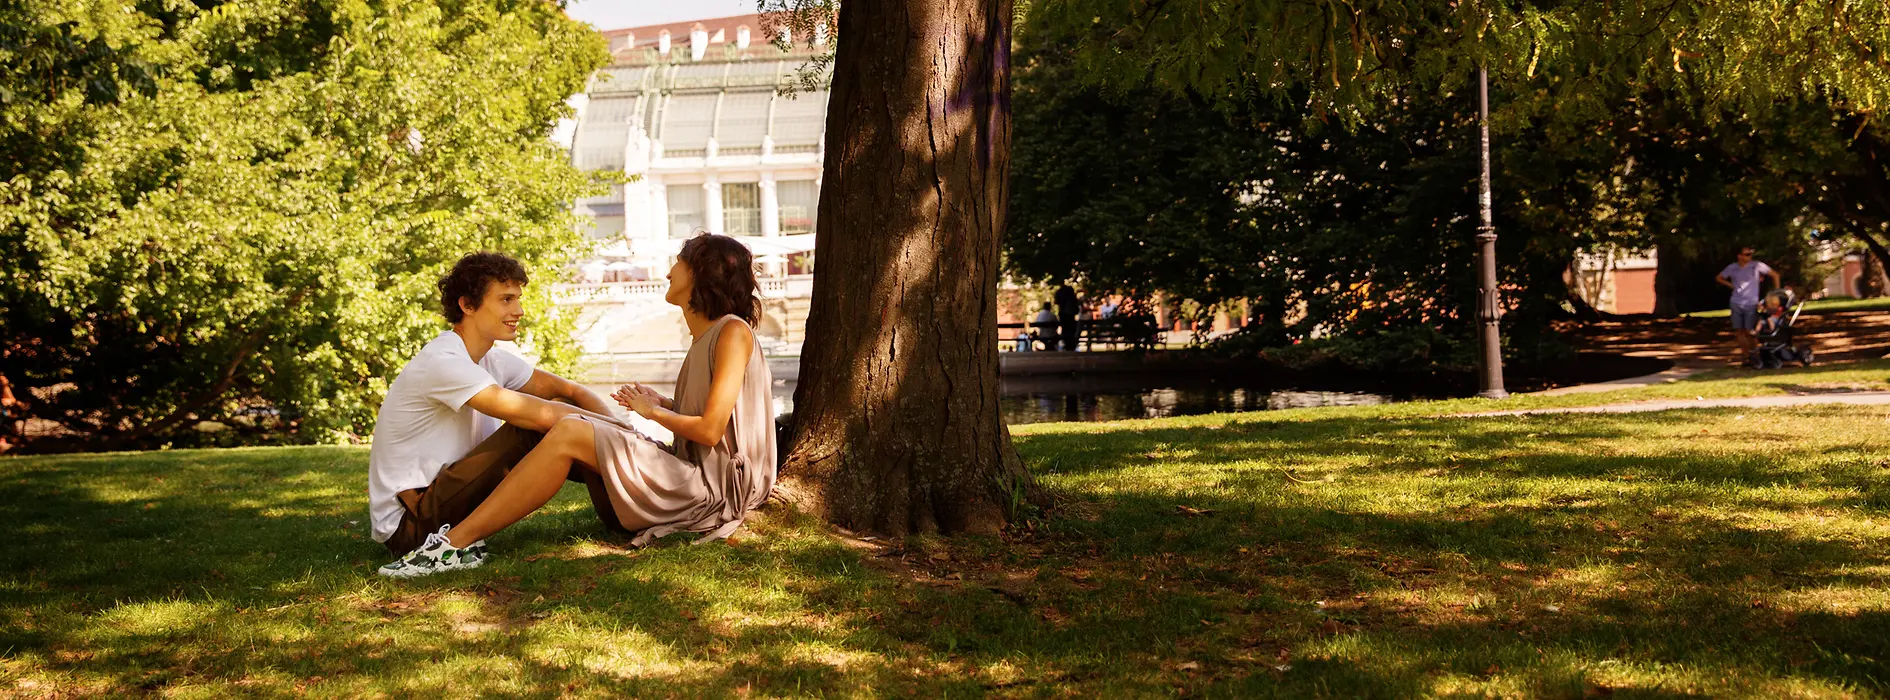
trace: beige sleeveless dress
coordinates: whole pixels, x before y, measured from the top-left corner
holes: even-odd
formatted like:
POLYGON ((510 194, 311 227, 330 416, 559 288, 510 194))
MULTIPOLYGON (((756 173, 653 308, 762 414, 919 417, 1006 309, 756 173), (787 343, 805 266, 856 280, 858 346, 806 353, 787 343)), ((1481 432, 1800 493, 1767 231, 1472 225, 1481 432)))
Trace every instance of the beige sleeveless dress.
MULTIPOLYGON (((709 447, 678 437, 672 449, 618 423, 589 419, 595 428, 597 461, 612 510, 623 527, 637 534, 631 543, 639 547, 674 532, 707 533, 695 542, 699 544, 726 537, 741 526, 746 514, 762 505, 770 493, 776 478, 776 447, 771 375, 758 343, 750 355, 730 425, 719 444, 709 447)), ((694 341, 685 358, 676 385, 673 411, 685 415, 702 415, 709 394, 714 349, 725 327, 745 322, 731 314, 717 321, 694 341)))

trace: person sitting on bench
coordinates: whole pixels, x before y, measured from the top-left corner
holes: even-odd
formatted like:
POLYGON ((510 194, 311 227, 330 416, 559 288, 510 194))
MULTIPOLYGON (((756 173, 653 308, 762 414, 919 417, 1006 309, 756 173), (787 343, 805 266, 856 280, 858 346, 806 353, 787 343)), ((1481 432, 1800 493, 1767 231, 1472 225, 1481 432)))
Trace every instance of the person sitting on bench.
POLYGON ((1058 333, 1058 320, 1052 302, 1044 302, 1041 309, 1034 318, 1031 324, 1034 338, 1045 344, 1044 350, 1056 351, 1060 337, 1058 333))

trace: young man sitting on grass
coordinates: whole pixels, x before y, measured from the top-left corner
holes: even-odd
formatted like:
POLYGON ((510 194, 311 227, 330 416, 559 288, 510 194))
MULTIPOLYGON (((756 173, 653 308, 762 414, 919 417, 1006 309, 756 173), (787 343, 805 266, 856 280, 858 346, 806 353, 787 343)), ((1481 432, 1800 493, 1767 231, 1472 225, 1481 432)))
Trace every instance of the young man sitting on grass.
MULTIPOLYGON (((482 252, 465 255, 439 283, 441 311, 452 327, 431 341, 402 368, 386 395, 377 417, 369 460, 370 521, 373 538, 399 556, 420 547, 430 533, 443 532, 469 515, 560 418, 572 414, 613 415, 609 405, 598 395, 573 382, 533 367, 527 360, 493 343, 515 340, 522 315, 521 295, 528 278, 522 264, 498 253, 482 252)), ((449 561, 432 561, 381 570, 382 575, 407 576, 441 570, 473 568, 483 563, 485 548, 482 541, 449 561)), ((584 480, 603 515, 609 513, 609 501, 595 472, 573 469, 572 480, 584 480)))

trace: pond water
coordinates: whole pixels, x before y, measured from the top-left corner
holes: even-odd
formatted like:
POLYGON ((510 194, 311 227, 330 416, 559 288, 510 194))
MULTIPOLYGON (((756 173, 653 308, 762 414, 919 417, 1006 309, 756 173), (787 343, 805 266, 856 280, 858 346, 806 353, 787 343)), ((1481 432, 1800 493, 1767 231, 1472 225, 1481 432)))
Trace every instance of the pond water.
POLYGON ((1395 394, 1352 391, 1308 390, 1276 387, 1251 379, 1163 374, 1116 373, 1091 375, 1055 375, 1004 378, 1000 406, 1008 424, 1067 421, 1099 421, 1326 406, 1383 404, 1411 398, 1395 394))
MULTIPOLYGON (((1307 390, 1273 387, 1254 380, 1129 373, 1093 375, 1057 375, 1004 378, 1001 382, 1000 410, 1008 424, 1071 421, 1101 421, 1326 406, 1371 405, 1410 400, 1413 396, 1391 393, 1307 390)), ((776 380, 773 397, 777 414, 791 412, 795 381, 776 380)), ((630 416, 639 427, 655 436, 663 430, 640 418, 630 416)), ((666 395, 673 395, 673 383, 646 383, 666 395)), ((592 384, 591 389, 606 397, 616 386, 592 384)))

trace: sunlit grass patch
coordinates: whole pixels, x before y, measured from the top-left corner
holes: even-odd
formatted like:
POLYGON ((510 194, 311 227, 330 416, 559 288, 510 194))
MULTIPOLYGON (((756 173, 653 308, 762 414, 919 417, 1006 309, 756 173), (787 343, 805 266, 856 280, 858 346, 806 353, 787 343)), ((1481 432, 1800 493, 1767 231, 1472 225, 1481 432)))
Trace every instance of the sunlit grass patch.
MULTIPOLYGON (((1869 311, 1890 310, 1890 297, 1862 298, 1839 297, 1826 299, 1813 300, 1805 302, 1804 309, 1806 313, 1824 313, 1850 311, 1869 311)), ((1695 318, 1727 318, 1731 315, 1729 309, 1716 309, 1705 311, 1688 313, 1682 315, 1695 318)))

